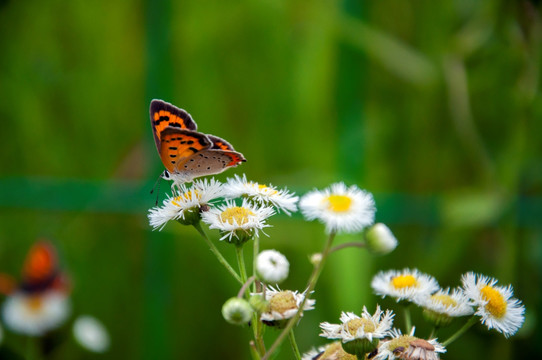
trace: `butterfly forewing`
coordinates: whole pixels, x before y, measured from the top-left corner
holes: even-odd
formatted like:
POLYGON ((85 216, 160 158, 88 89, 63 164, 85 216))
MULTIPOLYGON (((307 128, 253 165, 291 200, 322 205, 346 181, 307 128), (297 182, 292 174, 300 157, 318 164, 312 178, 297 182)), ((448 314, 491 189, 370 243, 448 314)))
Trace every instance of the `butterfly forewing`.
POLYGON ((193 131, 170 127, 163 130, 160 134, 161 141, 160 154, 163 163, 167 170, 172 173, 177 173, 183 171, 183 167, 187 159, 197 153, 212 146, 211 142, 205 134, 200 133, 193 131))
POLYGON ((188 112, 164 101, 160 100, 152 100, 150 107, 150 117, 156 146, 160 151, 160 143, 161 141, 160 134, 165 128, 170 127, 195 131, 197 130, 197 125, 188 112))

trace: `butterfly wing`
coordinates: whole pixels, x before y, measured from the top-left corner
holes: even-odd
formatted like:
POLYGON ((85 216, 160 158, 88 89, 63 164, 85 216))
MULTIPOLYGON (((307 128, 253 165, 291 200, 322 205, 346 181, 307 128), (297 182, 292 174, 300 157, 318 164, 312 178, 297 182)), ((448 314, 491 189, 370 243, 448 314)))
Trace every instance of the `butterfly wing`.
POLYGON ((206 134, 208 138, 212 141, 213 145, 212 144, 212 149, 216 149, 225 150, 235 151, 232 145, 225 140, 216 136, 208 134, 206 134))
POLYGON ((218 174, 231 167, 236 166, 242 162, 245 162, 246 160, 241 153, 229 150, 223 150, 211 148, 209 149, 203 150, 193 155, 187 160, 183 166, 183 171, 187 173, 189 177, 194 178, 202 176, 218 174))
POLYGON ((158 150, 160 152, 162 140, 160 136, 161 132, 168 127, 197 131, 197 125, 188 112, 164 101, 155 99, 151 101, 150 108, 150 117, 155 143, 158 150))
POLYGON ((187 160, 197 153, 203 150, 208 149, 212 146, 212 143, 206 135, 198 132, 172 127, 166 127, 160 134, 160 138, 162 139, 159 151, 163 164, 170 173, 180 173, 185 171, 189 167, 185 167, 187 160))

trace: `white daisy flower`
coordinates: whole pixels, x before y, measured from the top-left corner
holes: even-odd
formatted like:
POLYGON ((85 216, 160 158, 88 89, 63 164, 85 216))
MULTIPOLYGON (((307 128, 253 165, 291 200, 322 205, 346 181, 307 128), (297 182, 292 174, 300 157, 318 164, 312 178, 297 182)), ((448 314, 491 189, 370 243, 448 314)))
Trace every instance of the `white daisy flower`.
POLYGON ((2 314, 5 325, 11 330, 15 332, 32 336, 40 336, 51 330, 58 328, 65 322, 71 312, 69 299, 66 293, 58 290, 49 290, 42 293, 36 294, 30 294, 19 291, 14 293, 6 298, 2 308, 2 314))
POLYGON ((471 300, 471 304, 477 308, 475 314, 481 317, 481 322, 490 329, 494 328, 506 337, 514 335, 524 322, 524 316, 525 308, 518 299, 512 298, 513 294, 513 288, 509 285, 508 287, 496 286, 498 280, 470 272, 462 276, 463 287, 466 295, 471 300))
POLYGON ((290 212, 297 212, 297 204, 299 197, 290 193, 285 189, 278 189, 270 184, 269 186, 255 182, 247 180, 246 175, 242 177, 235 175, 234 179, 230 178, 224 186, 224 193, 226 197, 231 198, 245 197, 261 205, 273 206, 279 211, 281 210, 290 216, 290 212))
POLYGON ((370 193, 362 190, 355 186, 347 188, 345 184, 341 182, 332 185, 322 191, 316 190, 309 192, 302 197, 299 206, 304 216, 309 220, 317 219, 324 224, 328 233, 337 232, 347 232, 351 233, 360 231, 365 227, 373 224, 376 209, 373 197, 370 193))
POLYGON ((366 242, 368 250, 375 254, 384 255, 389 253, 393 251, 397 246, 398 242, 397 240, 391 231, 385 224, 381 223, 377 223, 371 227, 366 231, 364 235, 366 242))
POLYGON ((400 271, 392 270, 378 273, 373 279, 371 283, 371 286, 376 294, 382 296, 382 298, 389 296, 396 298, 397 302, 404 300, 413 301, 414 298, 427 294, 431 294, 438 290, 439 286, 435 278, 426 274, 421 273, 416 269, 413 270, 407 269, 400 271))
POLYGON ((469 300, 461 289, 454 289, 450 295, 450 288, 445 289, 440 289, 434 294, 423 294, 414 298, 413 302, 424 309, 423 313, 427 320, 438 326, 445 326, 449 324, 453 317, 458 317, 472 315, 474 312, 473 308, 469 305, 469 300))
POLYGON ((392 338, 390 340, 382 341, 379 346, 377 353, 370 360, 391 360, 395 359, 410 360, 439 360, 439 353, 447 352, 444 346, 438 343, 436 339, 426 340, 418 338, 414 336, 415 329, 414 327, 409 335, 402 335, 400 330, 394 329, 387 334, 392 338))
POLYGON ((254 236, 258 236, 259 231, 268 226, 264 221, 275 213, 274 208, 263 206, 259 206, 252 204, 246 199, 244 199, 242 205, 238 206, 231 200, 226 201, 226 204, 202 213, 202 220, 209 225, 210 229, 217 229, 221 231, 223 235, 220 240, 226 239, 231 242, 242 243, 246 241, 254 236))
POLYGON ((322 331, 320 336, 332 339, 340 339, 344 343, 359 339, 366 339, 371 342, 375 339, 383 338, 391 328, 394 315, 392 311, 388 310, 384 313, 377 304, 374 315, 370 314, 364 306, 361 317, 351 312, 342 312, 340 319, 342 324, 331 324, 327 322, 319 324, 322 331))
POLYGON ((72 328, 74 337, 79 344, 84 348, 92 352, 102 353, 108 350, 110 346, 110 338, 107 330, 101 322, 92 316, 82 315, 77 318, 74 323, 72 328))
MULTIPOLYGON (((265 293, 265 300, 269 303, 266 311, 261 314, 261 320, 268 325, 273 326, 277 322, 292 318, 297 312, 306 295, 306 292, 298 293, 298 291, 282 290, 278 288, 274 288, 270 286, 266 286, 265 293)), ((314 309, 315 299, 307 299, 302 310, 305 311, 314 309)), ((260 293, 251 295, 262 295, 260 293)), ((303 317, 303 312, 301 314, 303 317)))
POLYGON ((256 272, 261 280, 267 283, 276 284, 282 282, 288 277, 289 271, 289 262, 285 256, 276 250, 264 250, 257 256, 256 267, 256 272))
POLYGON ((340 341, 337 341, 318 348, 317 350, 313 349, 303 354, 302 360, 357 360, 357 357, 344 351, 340 341))
POLYGON ((148 217, 150 224, 154 230, 158 229, 161 230, 166 225, 168 221, 177 220, 184 224, 192 224, 200 220, 200 209, 208 204, 213 200, 222 196, 222 184, 214 179, 195 180, 190 188, 184 184, 179 185, 173 192, 174 196, 165 199, 162 206, 150 209, 148 217))

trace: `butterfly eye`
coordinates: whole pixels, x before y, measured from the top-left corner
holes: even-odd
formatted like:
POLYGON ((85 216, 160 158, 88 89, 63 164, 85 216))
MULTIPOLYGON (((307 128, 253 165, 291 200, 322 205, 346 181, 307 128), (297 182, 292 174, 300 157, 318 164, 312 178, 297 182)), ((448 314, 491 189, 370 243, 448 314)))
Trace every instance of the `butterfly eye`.
POLYGON ((170 180, 171 179, 171 175, 170 175, 169 171, 165 170, 161 175, 162 178, 166 180, 170 180))

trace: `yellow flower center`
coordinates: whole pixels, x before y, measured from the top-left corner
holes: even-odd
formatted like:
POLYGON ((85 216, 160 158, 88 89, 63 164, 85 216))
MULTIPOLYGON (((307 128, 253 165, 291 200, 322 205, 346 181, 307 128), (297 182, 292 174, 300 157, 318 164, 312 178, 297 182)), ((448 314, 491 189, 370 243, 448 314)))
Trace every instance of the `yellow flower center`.
POLYGON ((494 288, 490 286, 484 286, 480 291, 484 300, 489 302, 485 305, 485 309, 493 316, 497 318, 501 318, 506 314, 507 304, 500 292, 494 288))
POLYGON ((322 355, 317 358, 320 359, 331 359, 352 360, 357 360, 357 357, 355 355, 349 354, 344 351, 342 347, 341 342, 336 342, 329 344, 322 355))
POLYGON ((435 301, 433 302, 438 302, 447 307, 453 307, 457 306, 457 303, 451 296, 443 294, 436 294, 431 296, 431 300, 435 301))
POLYGON ((201 197, 200 193, 196 190, 190 190, 176 197, 172 200, 172 204, 181 207, 180 202, 195 200, 199 200, 202 198, 201 197))
POLYGON ((347 322, 347 328, 351 335, 356 335, 359 328, 362 328, 366 333, 370 333, 375 331, 375 327, 373 323, 370 321, 366 319, 362 318, 357 318, 351 320, 347 322))
POLYGON ((418 287, 418 282, 414 276, 409 274, 407 275, 400 275, 395 277, 391 279, 392 284, 394 287, 399 289, 411 287, 418 287))
POLYGON ((287 311, 293 309, 297 309, 296 299, 291 291, 281 291, 273 296, 269 301, 270 311, 274 311, 283 314, 287 311))
POLYGON ((266 192, 268 196, 269 195, 276 195, 278 192, 275 190, 265 185, 261 184, 257 184, 258 189, 262 192, 266 192))
POLYGON ((232 207, 228 208, 222 212, 220 216, 222 221, 230 224, 231 225, 237 224, 238 225, 243 225, 247 223, 249 219, 247 217, 256 215, 250 210, 244 207, 239 207, 235 206, 237 207, 232 207))
POLYGON ((330 195, 327 199, 327 205, 328 210, 335 212, 344 212, 349 211, 352 203, 352 199, 350 197, 343 195, 330 195))
POLYGON ((40 296, 32 296, 27 299, 27 305, 31 312, 37 312, 41 310, 42 304, 43 304, 42 299, 40 296))

